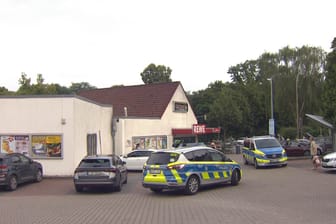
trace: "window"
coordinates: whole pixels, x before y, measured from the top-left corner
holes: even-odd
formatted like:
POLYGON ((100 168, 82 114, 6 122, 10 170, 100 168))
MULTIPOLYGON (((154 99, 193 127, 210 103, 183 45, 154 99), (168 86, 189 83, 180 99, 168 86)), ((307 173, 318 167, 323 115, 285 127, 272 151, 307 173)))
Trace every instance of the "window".
POLYGON ((97 135, 95 134, 88 134, 87 137, 87 155, 96 155, 97 153, 97 135))
POLYGON ((110 160, 108 159, 85 159, 83 160, 82 160, 79 166, 81 168, 100 167, 102 167, 106 168, 110 167, 110 160))
POLYGON ((192 161, 208 161, 210 160, 209 153, 207 150, 203 149, 199 150, 193 152, 194 160, 192 161))
POLYGON ((152 153, 147 162, 148 165, 161 165, 170 163, 178 161, 179 155, 178 153, 170 153, 160 152, 158 153, 152 153))
POLYGON ((19 163, 20 162, 20 158, 17 156, 12 156, 11 159, 12 163, 19 163))
POLYGON ((211 161, 225 161, 224 155, 223 157, 222 154, 218 152, 214 151, 211 151, 210 153, 211 161))
POLYGON ((186 103, 178 102, 174 102, 174 112, 188 112, 188 104, 186 103))

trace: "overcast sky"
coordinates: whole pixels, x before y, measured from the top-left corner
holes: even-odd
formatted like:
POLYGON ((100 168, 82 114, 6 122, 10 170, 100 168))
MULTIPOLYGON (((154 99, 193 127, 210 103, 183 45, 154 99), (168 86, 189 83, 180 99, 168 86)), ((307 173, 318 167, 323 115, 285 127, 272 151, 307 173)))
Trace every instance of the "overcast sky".
POLYGON ((114 85, 134 85, 143 84, 140 74, 149 64, 163 65, 172 69, 171 77, 173 81, 180 81, 186 91, 195 91, 204 89, 215 80, 230 81, 230 77, 227 73, 228 68, 248 60, 256 59, 265 52, 276 52, 286 46, 294 48, 305 45, 322 48, 329 53, 332 40, 336 35, 336 0, 330 0, 216 0, 43 0, 0 0, 0 85, 15 92, 18 88, 18 81, 23 71, 35 84, 37 74, 42 74, 46 83, 56 83, 68 87, 75 82, 87 82, 99 88, 110 87, 114 85))

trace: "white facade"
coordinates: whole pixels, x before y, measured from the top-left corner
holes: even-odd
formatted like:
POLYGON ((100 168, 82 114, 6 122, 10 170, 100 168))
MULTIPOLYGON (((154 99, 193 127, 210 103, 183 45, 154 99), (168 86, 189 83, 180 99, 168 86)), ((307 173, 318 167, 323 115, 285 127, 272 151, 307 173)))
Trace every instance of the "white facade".
POLYGON ((162 117, 154 118, 139 118, 125 117, 125 116, 117 118, 116 126, 115 139, 115 154, 120 155, 124 155, 131 151, 134 149, 134 145, 132 141, 133 137, 148 136, 167 136, 167 145, 170 149, 173 143, 172 128, 190 128, 191 130, 193 124, 197 124, 197 120, 187 98, 181 85, 179 85, 175 92, 166 109, 162 117), (188 112, 178 112, 174 111, 174 103, 176 102, 186 103, 188 106, 188 112))
POLYGON ((100 105, 76 96, 42 96, 24 97, 0 97, 0 103, 1 107, 0 114, 1 119, 0 128, 0 136, 26 136, 29 138, 28 155, 34 159, 42 163, 44 170, 44 175, 57 176, 65 176, 72 175, 79 162, 87 153, 87 137, 89 133, 97 136, 97 153, 101 153, 105 154, 112 153, 111 125, 112 121, 112 106, 100 105), (60 157, 47 157, 41 158, 32 152, 33 136, 60 136, 62 148, 60 157))

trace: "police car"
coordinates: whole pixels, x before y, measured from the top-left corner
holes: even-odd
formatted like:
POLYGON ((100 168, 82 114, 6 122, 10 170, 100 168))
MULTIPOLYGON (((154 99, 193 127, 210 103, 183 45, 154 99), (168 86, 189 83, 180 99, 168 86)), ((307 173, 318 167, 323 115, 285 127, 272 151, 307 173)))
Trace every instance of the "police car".
POLYGON ((241 179, 242 173, 240 165, 236 162, 230 159, 221 152, 206 146, 194 146, 196 147, 180 148, 172 150, 164 150, 153 152, 147 161, 144 165, 143 174, 143 187, 148 188, 154 192, 160 192, 166 189, 176 189, 184 190, 185 194, 191 195, 197 193, 201 186, 212 184, 218 184, 227 182, 237 186, 241 179))
POLYGON ((287 166, 287 155, 285 149, 281 145, 277 139, 271 136, 257 136, 255 137, 245 139, 243 149, 242 151, 244 163, 247 164, 254 164, 256 169, 262 166, 287 166))

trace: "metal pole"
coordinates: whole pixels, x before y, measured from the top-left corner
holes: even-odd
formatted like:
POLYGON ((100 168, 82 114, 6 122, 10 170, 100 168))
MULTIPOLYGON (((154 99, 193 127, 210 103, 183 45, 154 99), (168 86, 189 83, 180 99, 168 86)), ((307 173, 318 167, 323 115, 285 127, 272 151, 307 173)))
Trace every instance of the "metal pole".
POLYGON ((297 133, 297 138, 301 137, 299 135, 299 103, 298 92, 298 88, 299 72, 296 77, 296 117, 297 133))
POLYGON ((275 130, 274 113, 274 106, 272 105, 274 105, 273 101, 274 103, 273 96, 273 82, 272 78, 268 78, 270 79, 266 79, 270 81, 271 97, 271 119, 269 121, 269 134, 273 136, 275 135, 275 130))
POLYGON ((271 119, 274 119, 274 115, 273 100, 273 82, 271 77, 270 81, 271 91, 271 119))

